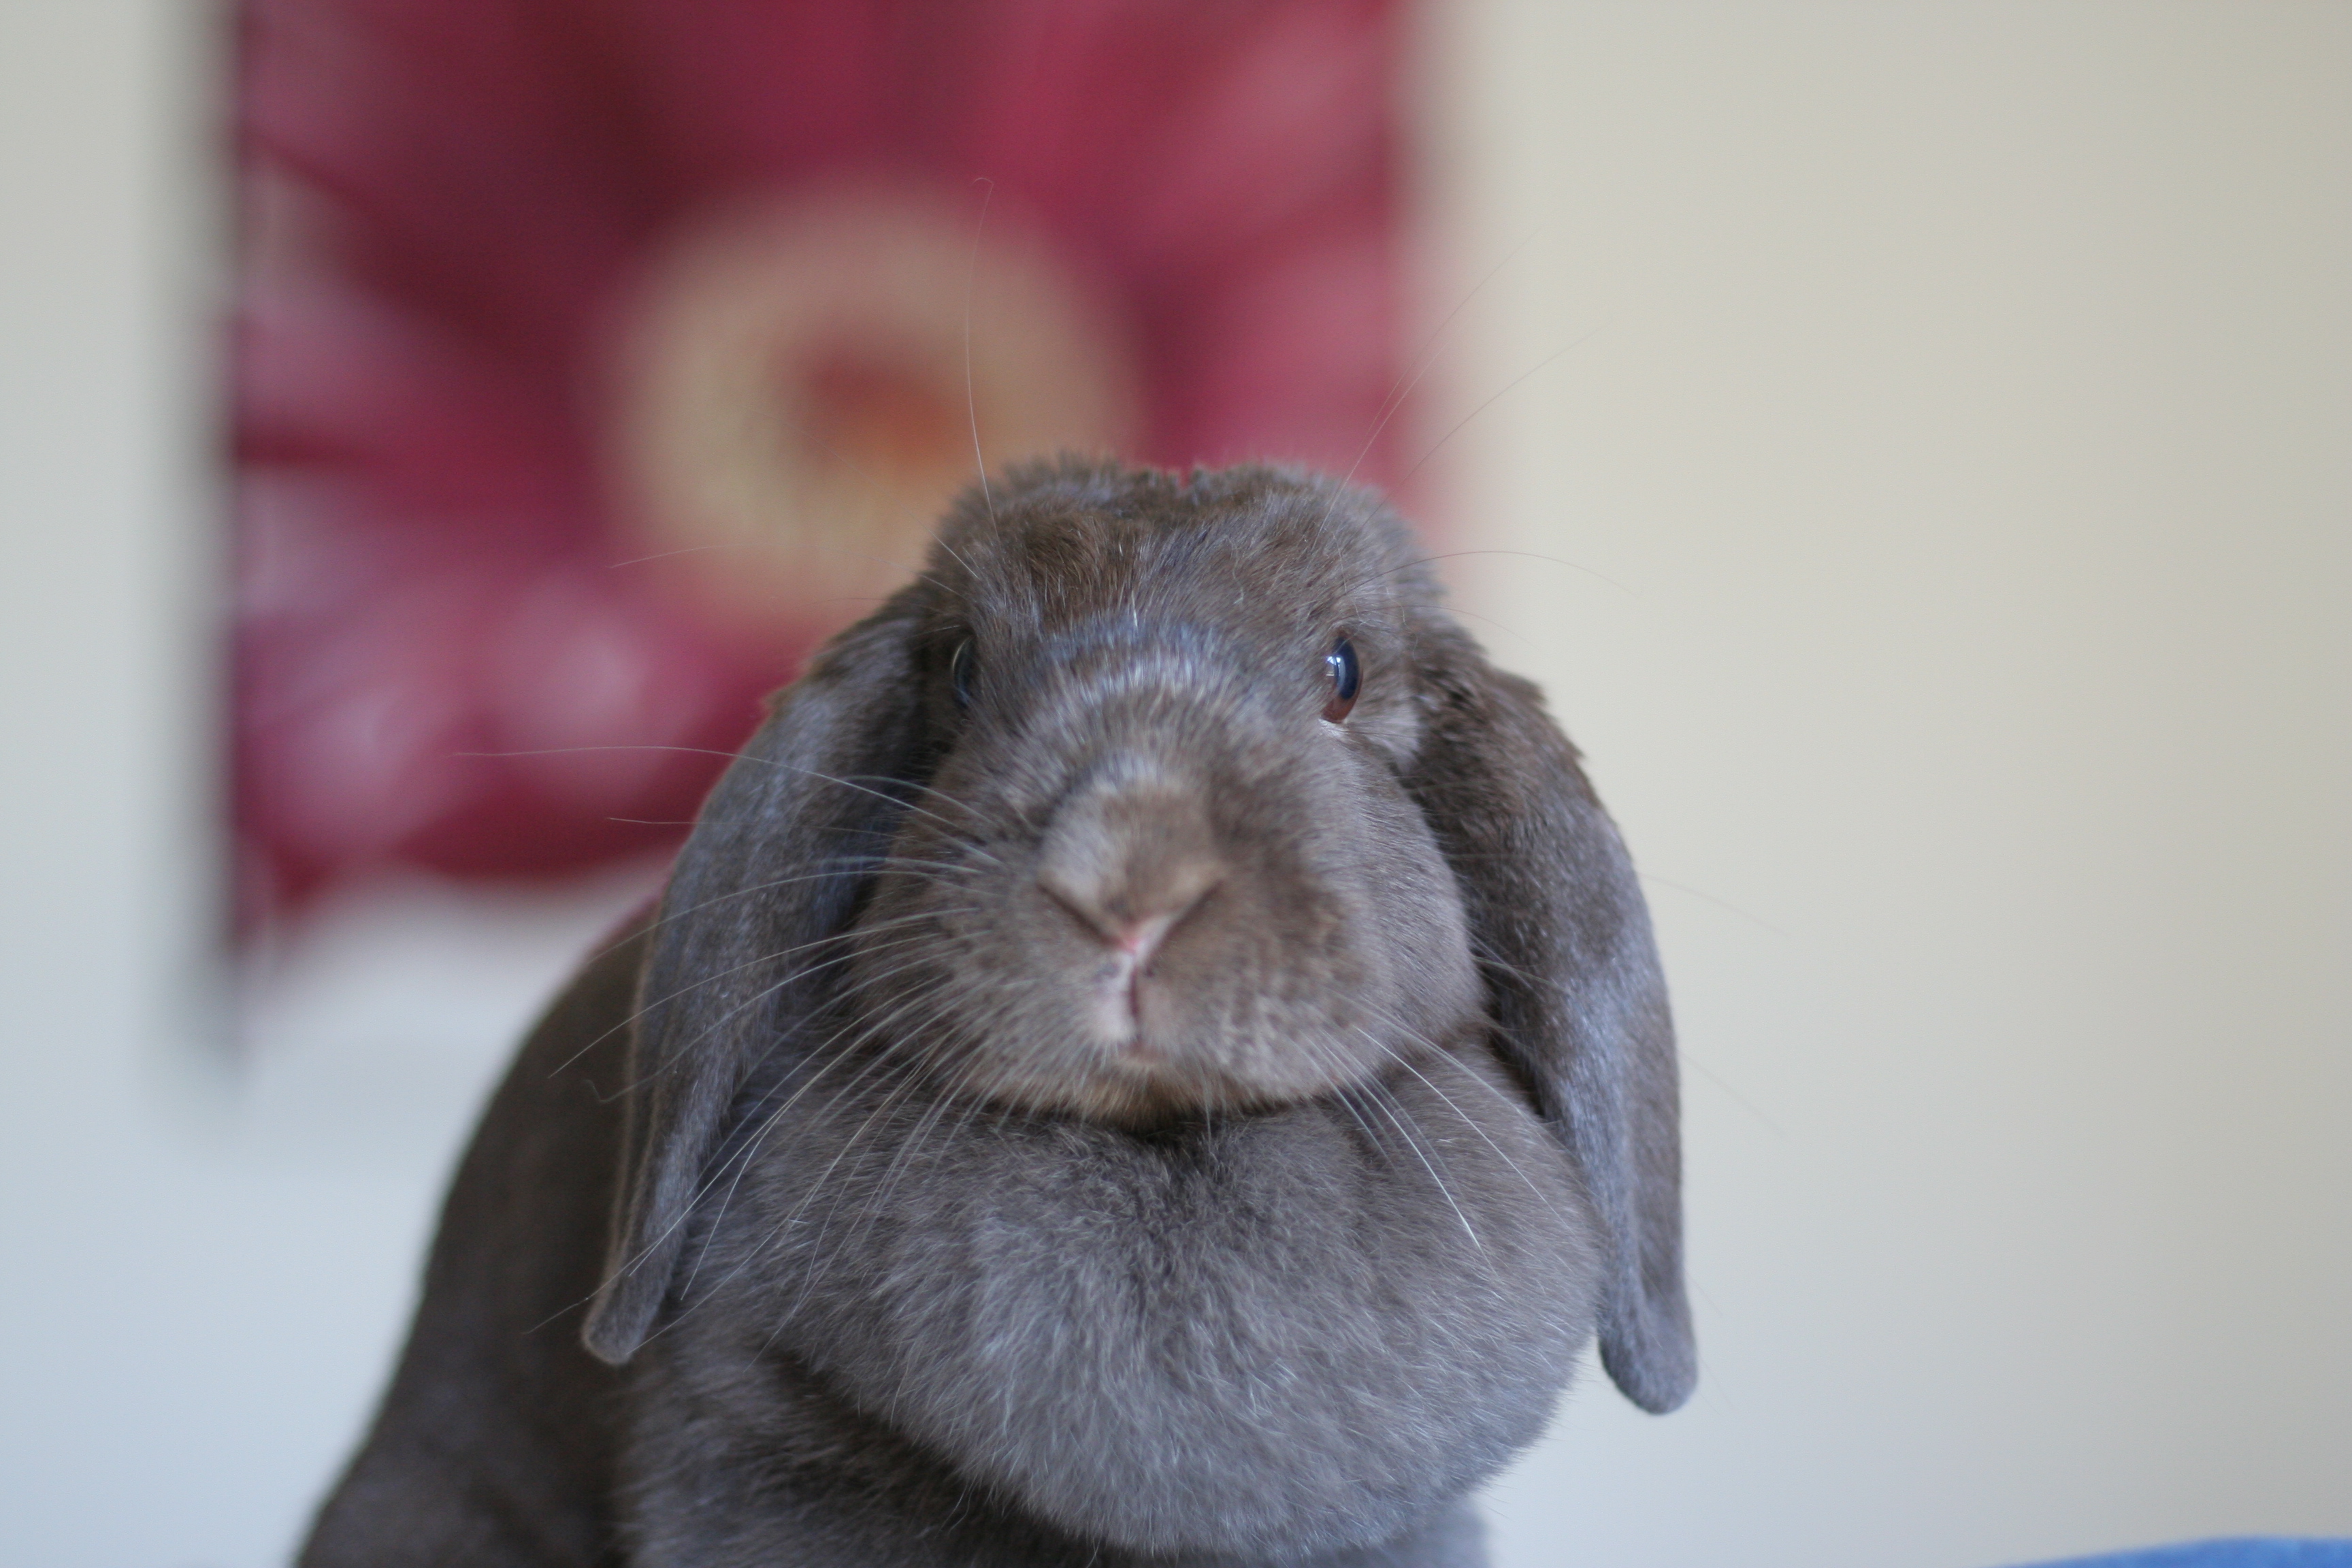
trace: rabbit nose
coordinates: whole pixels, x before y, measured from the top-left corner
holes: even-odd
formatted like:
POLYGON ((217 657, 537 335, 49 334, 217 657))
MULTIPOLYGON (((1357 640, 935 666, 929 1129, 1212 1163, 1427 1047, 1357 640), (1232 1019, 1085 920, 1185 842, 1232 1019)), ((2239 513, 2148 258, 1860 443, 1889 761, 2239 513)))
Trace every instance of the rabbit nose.
POLYGON ((1096 938, 1139 968, 1150 960, 1171 930, 1226 877, 1227 868, 1216 852, 1205 816, 1196 801, 1181 795, 1124 791, 1074 801, 1056 816, 1041 847, 1036 882, 1042 890, 1080 921, 1096 938))
POLYGON ((1148 963, 1170 931, 1223 879, 1223 868, 1192 863, 1145 890, 1125 886, 1115 891, 1099 882, 1068 877, 1060 867, 1041 870, 1037 883, 1046 894, 1074 916, 1095 937, 1127 958, 1131 968, 1139 969, 1148 963))

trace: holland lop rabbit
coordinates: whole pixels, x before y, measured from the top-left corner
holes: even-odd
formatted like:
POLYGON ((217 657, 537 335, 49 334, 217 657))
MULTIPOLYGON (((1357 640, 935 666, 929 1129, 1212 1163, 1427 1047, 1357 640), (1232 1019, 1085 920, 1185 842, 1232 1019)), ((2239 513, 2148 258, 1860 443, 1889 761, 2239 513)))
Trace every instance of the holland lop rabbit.
POLYGON ((449 1195, 412 1338, 371 1436, 321 1512, 303 1563, 985 1568, 1238 1564, 1471 1565, 1485 1560, 1466 1495, 1539 1433, 1589 1337, 1618 1387, 1646 1410, 1673 1409, 1696 1377, 1680 1254, 1675 1058, 1648 917, 1620 840, 1530 685, 1495 671, 1449 618, 1403 525, 1368 493, 1263 467, 1181 476, 1066 461, 1023 469, 951 514, 920 577, 824 649, 715 787, 657 908, 591 963, 539 1027, 489 1109, 449 1195))

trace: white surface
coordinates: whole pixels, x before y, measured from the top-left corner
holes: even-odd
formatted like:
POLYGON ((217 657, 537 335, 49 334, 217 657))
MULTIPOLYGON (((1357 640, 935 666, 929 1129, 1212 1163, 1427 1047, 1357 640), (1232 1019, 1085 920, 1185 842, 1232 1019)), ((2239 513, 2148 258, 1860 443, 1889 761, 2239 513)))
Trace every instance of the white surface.
POLYGON ((445 1151, 473 1118, 523 1034, 586 952, 658 889, 667 861, 626 867, 551 886, 477 886, 418 877, 368 882, 332 896, 308 913, 284 950, 254 960, 239 978, 235 1037, 238 1060, 220 1112, 241 1146, 280 1155, 340 1163, 411 1160, 419 1147, 445 1151))
MULTIPOLYGON (((1581 344, 1496 399, 1432 464, 1481 542, 1580 563, 1470 556, 1462 573, 1501 657, 1546 679, 1648 871, 1687 1042, 1693 1246, 1706 1379, 1689 1410, 1655 1421, 1592 1385, 1494 1500, 1505 1563, 1954 1565, 2233 1529, 2352 1531, 2352 1050, 2347 1050, 2347 547, 2352 533, 2352 9, 2342 5, 1444 6, 1435 166, 1465 287, 1532 234, 1457 324, 1429 438, 1565 342, 1581 344)), ((206 955, 213 696, 202 613, 214 516, 200 480, 204 119, 191 5, 24 0, 0 8, 0 651, 8 739, 0 811, 8 1093, 0 1097, 0 1563, 242 1568, 279 1560, 373 1395, 407 1308, 415 1259, 481 1058, 446 1041, 387 1131, 310 1138, 305 1110, 381 1095, 328 1071, 235 1081, 198 1072, 218 1010, 191 983, 206 955)), ((467 1030, 484 1038, 528 984, 477 991, 467 1030)))

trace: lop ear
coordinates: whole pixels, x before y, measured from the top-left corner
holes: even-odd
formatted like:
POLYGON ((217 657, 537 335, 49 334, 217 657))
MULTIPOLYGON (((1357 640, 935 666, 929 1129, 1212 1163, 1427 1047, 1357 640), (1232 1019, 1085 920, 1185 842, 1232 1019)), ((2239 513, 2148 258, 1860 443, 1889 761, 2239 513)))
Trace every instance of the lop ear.
POLYGON ((919 755, 923 706, 916 649, 920 585, 908 589, 823 649, 715 786, 678 858, 652 929, 627 1060, 625 1131, 605 1273, 583 1329, 588 1350, 614 1365, 628 1361, 648 1335, 672 1285, 692 1208, 726 1131, 730 1107, 753 1069, 771 1053, 793 1048, 835 966, 829 938, 842 931, 915 784, 907 777, 919 755))
POLYGON ((1696 1382, 1696 1352, 1683 1278, 1677 1075, 1672 1023, 1647 910, 1622 842, 1580 768, 1575 750, 1545 713, 1534 685, 1492 669, 1466 635, 1445 624, 1424 626, 1422 667, 1430 702, 1421 752, 1406 784, 1426 816, 1462 889, 1503 1055, 1531 1086, 1539 1109, 1580 1165, 1611 1248, 1598 1332, 1603 1364, 1616 1384, 1636 1405, 1661 1414, 1681 1405, 1696 1382))

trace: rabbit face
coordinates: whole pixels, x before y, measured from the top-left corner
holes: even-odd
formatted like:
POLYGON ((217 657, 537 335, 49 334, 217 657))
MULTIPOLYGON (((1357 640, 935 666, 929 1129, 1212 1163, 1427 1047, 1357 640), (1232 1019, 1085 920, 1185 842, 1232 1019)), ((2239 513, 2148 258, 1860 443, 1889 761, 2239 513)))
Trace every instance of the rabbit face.
POLYGON ((1458 1032, 1478 1011, 1477 979, 1451 871, 1397 776, 1419 731, 1418 694, 1402 654, 1403 599, 1423 584, 1402 543, 1310 491, 1235 504, 1211 488, 1193 503, 1076 515, 1066 495, 1033 492, 949 530, 930 566, 940 596, 926 637, 929 721, 940 740, 937 765, 899 827, 857 927, 853 981, 882 1047, 914 1053, 961 1090, 1016 1106, 1131 1123, 1189 1111, 1284 1103, 1346 1088, 1458 1032))

